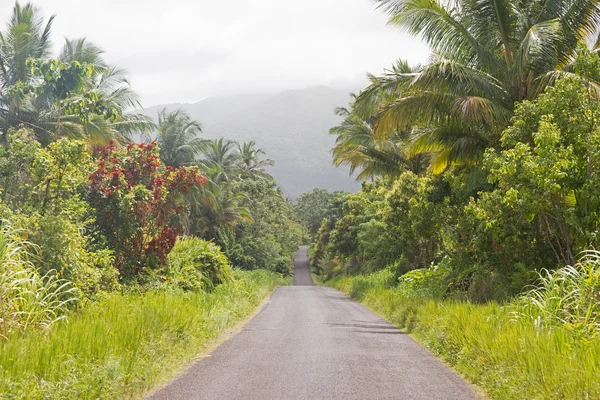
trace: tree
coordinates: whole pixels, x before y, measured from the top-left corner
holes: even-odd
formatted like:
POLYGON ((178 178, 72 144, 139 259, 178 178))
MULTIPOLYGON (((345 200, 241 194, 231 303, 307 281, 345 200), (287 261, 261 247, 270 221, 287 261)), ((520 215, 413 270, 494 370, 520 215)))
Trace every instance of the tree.
POLYGON ((332 201, 343 194, 343 192, 329 192, 328 190, 316 188, 313 191, 304 193, 298 198, 296 206, 296 211, 311 235, 315 236, 319 229, 322 221, 327 214, 331 205, 332 201))
POLYGON ((246 198, 246 193, 231 191, 227 185, 223 183, 215 183, 215 179, 209 172, 206 184, 203 188, 198 190, 193 193, 193 199, 190 203, 192 208, 190 219, 191 223, 190 231, 208 240, 215 239, 218 234, 220 229, 232 229, 244 222, 253 222, 252 216, 249 210, 245 207, 240 205, 242 201, 246 198))
POLYGON ((274 166, 274 161, 270 159, 261 158, 266 155, 264 149, 256 148, 256 144, 253 140, 249 142, 237 143, 237 148, 239 155, 239 164, 242 174, 252 178, 273 178, 265 170, 266 167, 274 166))
POLYGON ((416 173, 423 172, 428 165, 428 154, 416 154, 409 158, 401 147, 402 140, 407 136, 398 133, 389 135, 384 139, 378 140, 375 136, 372 123, 373 118, 365 119, 345 108, 338 108, 335 113, 344 118, 341 124, 330 129, 330 134, 337 136, 335 145, 331 151, 333 156, 333 164, 337 166, 346 165, 350 167, 350 174, 354 173, 357 169, 361 170, 357 176, 357 180, 372 179, 379 176, 393 179, 398 177, 403 171, 410 170, 416 173))
POLYGON ((181 166, 193 164, 196 160, 199 153, 203 148, 205 141, 198 137, 202 130, 200 122, 192 120, 188 113, 181 109, 175 111, 169 112, 165 109, 158 112, 158 134, 157 141, 159 145, 161 161, 166 165, 176 168, 181 166))
POLYGON ((202 152, 203 156, 199 163, 203 170, 207 171, 207 175, 211 177, 213 181, 217 184, 224 182, 225 183, 230 181, 238 176, 240 172, 240 155, 236 150, 237 144, 233 141, 221 138, 206 142, 202 152))
POLYGON ((150 119, 138 114, 128 113, 129 109, 139 105, 137 97, 131 89, 123 71, 106 63, 101 56, 103 51, 85 39, 67 40, 58 59, 51 61, 49 36, 54 15, 44 24, 38 9, 29 4, 23 7, 17 2, 5 32, 0 35, 0 132, 6 133, 10 127, 18 128, 21 124, 35 131, 39 140, 45 145, 58 138, 66 136, 79 139, 86 139, 91 145, 106 144, 110 139, 115 138, 122 141, 135 132, 149 133, 155 126, 150 119))
MULTIPOLYGON (((437 0, 377 0, 376 4, 390 15, 389 23, 405 30, 428 43, 433 53, 430 63, 412 69, 402 62, 380 77, 371 76, 371 85, 358 96, 355 107, 359 115, 367 117, 375 114, 374 129, 376 138, 382 138, 404 129, 410 129, 412 134, 408 141, 410 153, 431 152, 436 154, 433 164, 433 172, 440 173, 449 165, 479 160, 486 147, 498 147, 503 130, 508 126, 516 102, 534 99, 559 77, 573 75, 572 66, 578 43, 595 34, 600 17, 600 9, 596 0, 583 0, 547 2, 495 0, 444 2, 437 0)), ((589 88, 598 88, 592 83, 589 88)))
POLYGON ((193 187, 204 185, 206 180, 200 173, 197 167, 164 168, 160 162, 156 142, 137 145, 130 143, 125 150, 118 150, 114 142, 110 142, 107 146, 101 149, 96 171, 91 174, 90 179, 91 186, 90 201, 96 211, 96 223, 98 230, 102 235, 98 240, 105 240, 111 249, 115 250, 116 264, 123 275, 130 276, 140 272, 143 267, 157 267, 164 264, 167 256, 175 244, 178 235, 184 231, 181 215, 185 209, 184 195, 193 187))

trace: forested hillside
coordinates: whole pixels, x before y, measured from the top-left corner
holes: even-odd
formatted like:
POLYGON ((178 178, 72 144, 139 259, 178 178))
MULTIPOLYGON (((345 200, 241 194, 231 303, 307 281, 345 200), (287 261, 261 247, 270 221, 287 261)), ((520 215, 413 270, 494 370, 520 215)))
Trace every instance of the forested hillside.
POLYGON ((336 107, 349 101, 349 90, 341 90, 320 86, 308 89, 289 91, 274 95, 263 95, 215 98, 210 98, 194 104, 179 104, 163 105, 142 110, 142 114, 155 118, 158 111, 164 108, 171 109, 181 108, 187 111, 192 118, 202 122, 202 136, 208 138, 225 137, 240 141, 255 141, 259 147, 263 148, 275 162, 275 166, 269 170, 279 183, 287 196, 295 198, 301 193, 317 188, 352 191, 358 190, 360 186, 350 177, 346 168, 336 168, 332 166, 329 152, 336 139, 328 134, 329 128, 340 121, 340 117, 333 114, 336 107))

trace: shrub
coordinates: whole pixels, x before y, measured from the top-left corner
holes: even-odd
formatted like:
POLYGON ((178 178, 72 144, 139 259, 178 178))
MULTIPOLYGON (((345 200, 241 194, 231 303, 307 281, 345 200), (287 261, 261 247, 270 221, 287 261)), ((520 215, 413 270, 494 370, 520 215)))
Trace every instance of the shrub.
POLYGON ((157 268, 165 263, 167 256, 175 244, 177 237, 182 231, 182 224, 179 217, 185 208, 184 194, 194 186, 204 185, 206 180, 200 173, 197 167, 189 168, 181 167, 177 169, 162 166, 155 141, 149 144, 142 143, 138 145, 130 143, 124 151, 118 149, 112 140, 107 146, 101 149, 96 171, 90 175, 91 187, 90 203, 96 208, 96 224, 108 245, 115 253, 117 268, 126 275, 135 275, 144 267, 157 268))
POLYGON ((208 289, 233 280, 233 273, 227 258, 218 245, 195 237, 183 237, 178 240, 168 257, 166 265, 153 273, 147 270, 148 276, 155 283, 160 282, 163 286, 179 288, 185 290, 196 291, 208 289))
POLYGON ((414 298, 426 298, 441 299, 445 294, 447 287, 447 279, 449 272, 443 263, 442 264, 433 266, 429 268, 419 269, 410 271, 403 275, 398 280, 398 287, 407 297, 414 298))
POLYGON ((114 265, 115 258, 111 250, 100 250, 96 252, 89 252, 85 251, 80 254, 80 258, 78 264, 73 273, 73 285, 78 291, 81 299, 96 301, 109 292, 117 291, 120 287, 119 280, 119 272, 114 265))

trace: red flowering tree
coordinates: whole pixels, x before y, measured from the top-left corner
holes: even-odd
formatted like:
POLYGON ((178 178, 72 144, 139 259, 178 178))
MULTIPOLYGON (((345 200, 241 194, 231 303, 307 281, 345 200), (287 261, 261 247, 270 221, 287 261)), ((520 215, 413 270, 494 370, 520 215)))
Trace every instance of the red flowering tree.
POLYGON ((182 214, 186 209, 184 194, 195 186, 203 186, 206 180, 197 167, 181 167, 177 169, 166 167, 161 163, 156 142, 145 144, 128 144, 125 149, 118 149, 112 140, 108 145, 100 149, 97 169, 90 176, 91 186, 90 201, 96 212, 96 222, 108 247, 115 251, 117 266, 122 274, 136 274, 143 266, 156 267, 165 263, 166 257, 175 245, 178 235, 182 233, 182 214))

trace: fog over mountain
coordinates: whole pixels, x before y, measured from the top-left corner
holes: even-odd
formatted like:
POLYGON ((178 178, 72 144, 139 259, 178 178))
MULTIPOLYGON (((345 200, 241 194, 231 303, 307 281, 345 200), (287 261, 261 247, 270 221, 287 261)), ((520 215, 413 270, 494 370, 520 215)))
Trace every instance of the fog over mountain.
POLYGON ((360 184, 350 177, 346 168, 337 168, 331 165, 331 156, 329 152, 336 138, 328 134, 329 129, 341 120, 334 113, 335 107, 344 106, 350 101, 350 91, 321 86, 300 90, 293 90, 271 95, 264 94, 209 98, 195 104, 171 104, 155 106, 142 110, 141 112, 155 119, 159 109, 165 108, 172 110, 179 108, 187 110, 191 116, 203 124, 203 138, 225 138, 241 141, 255 141, 258 147, 265 149, 267 156, 275 161, 275 167, 270 171, 280 184, 287 196, 295 198, 302 193, 317 187, 332 190, 341 190, 354 191, 360 189, 360 184))

